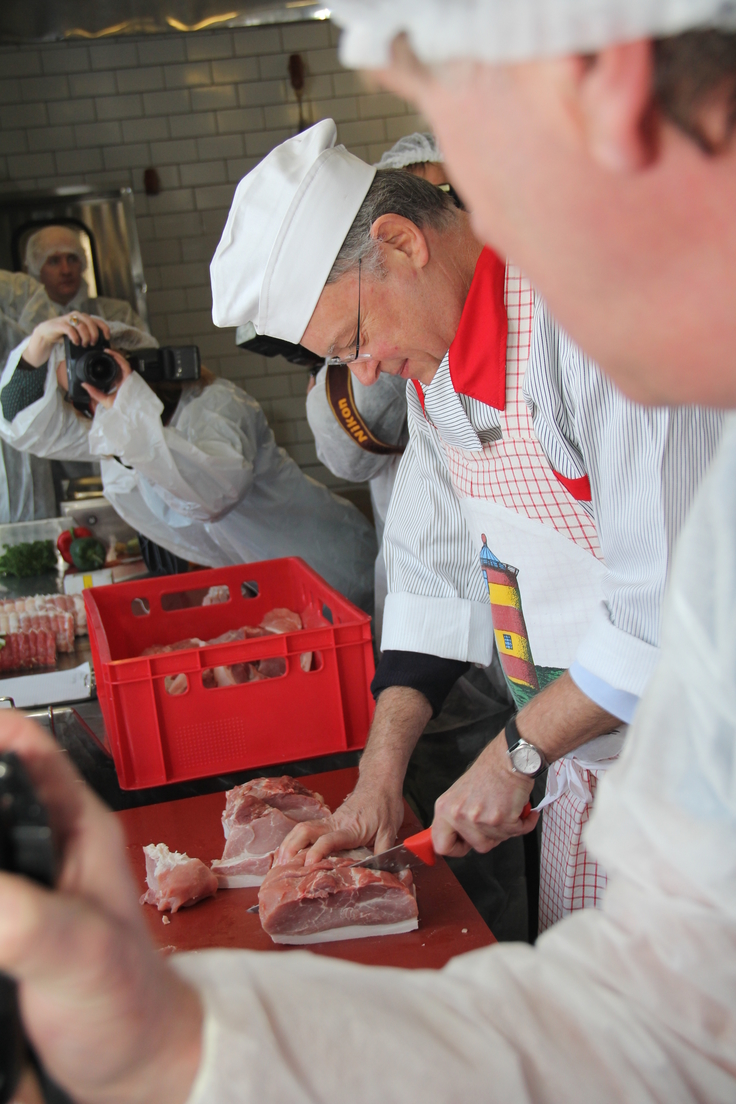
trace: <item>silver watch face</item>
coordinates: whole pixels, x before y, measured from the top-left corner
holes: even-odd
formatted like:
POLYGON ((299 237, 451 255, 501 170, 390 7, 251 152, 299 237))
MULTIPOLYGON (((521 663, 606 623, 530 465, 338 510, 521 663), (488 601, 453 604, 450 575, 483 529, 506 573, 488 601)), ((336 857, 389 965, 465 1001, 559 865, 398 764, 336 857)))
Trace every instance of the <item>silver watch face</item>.
POLYGON ((528 775, 533 775, 539 770, 542 764, 541 756, 538 750, 532 745, 523 741, 521 741, 510 753, 513 765, 517 772, 528 775))

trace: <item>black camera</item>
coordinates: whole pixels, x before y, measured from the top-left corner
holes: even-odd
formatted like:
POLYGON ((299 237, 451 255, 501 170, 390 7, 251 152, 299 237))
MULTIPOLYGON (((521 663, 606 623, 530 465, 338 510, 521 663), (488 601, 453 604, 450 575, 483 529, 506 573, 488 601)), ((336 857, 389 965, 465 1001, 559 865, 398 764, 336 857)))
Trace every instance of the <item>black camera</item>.
MULTIPOLYGON (((82 412, 89 414, 91 399, 83 385, 88 384, 107 394, 113 390, 120 374, 119 366, 109 352, 110 342, 101 335, 95 345, 85 346, 73 344, 68 337, 64 337, 69 397, 74 406, 82 412)), ((199 380, 201 373, 200 355, 198 346, 164 347, 158 348, 145 348, 124 354, 132 369, 136 371, 150 384, 169 382, 187 382, 199 380)))
MULTIPOLYGON (((31 878, 50 888, 55 884, 57 867, 53 838, 46 813, 36 794, 31 781, 20 759, 13 753, 0 754, 0 869, 31 878)), ((32 1052, 28 1052, 18 1009, 16 983, 0 972, 0 1104, 4 1104, 12 1098, 27 1058, 34 1064, 42 1093, 46 1102, 69 1103, 68 1097, 48 1079, 32 1052)))

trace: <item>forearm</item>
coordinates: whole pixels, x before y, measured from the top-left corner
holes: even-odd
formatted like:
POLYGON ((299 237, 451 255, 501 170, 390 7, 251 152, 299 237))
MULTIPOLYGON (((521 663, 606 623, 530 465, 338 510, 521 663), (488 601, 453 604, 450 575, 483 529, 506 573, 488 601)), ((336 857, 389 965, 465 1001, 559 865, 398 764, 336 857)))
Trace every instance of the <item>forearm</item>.
POLYGON ((613 731, 620 725, 620 720, 591 701, 575 684, 567 671, 562 676, 534 697, 517 715, 517 727, 520 735, 541 750, 550 763, 596 737, 613 731))
POLYGON ((432 716, 432 707, 424 695, 411 687, 393 686, 383 690, 379 697, 368 741, 360 763, 360 785, 380 783, 386 785, 400 793, 409 760, 422 732, 432 716))
POLYGON ((306 863, 316 862, 332 852, 373 844, 377 853, 393 845, 404 816, 402 789, 409 758, 433 710, 424 695, 409 687, 391 686, 380 694, 366 748, 361 759, 358 782, 354 790, 328 821, 316 821, 299 824, 283 842, 277 854, 277 862, 290 861, 301 849, 308 848, 306 863))
POLYGON ((113 455, 142 475, 169 507, 186 518, 205 522, 217 520, 231 509, 247 491, 253 479, 253 464, 237 446, 242 444, 225 419, 203 410, 200 421, 209 434, 203 441, 191 440, 187 433, 174 427, 165 428, 161 422, 162 404, 139 375, 133 372, 124 380, 109 407, 98 406, 89 436, 91 450, 96 456, 113 455))

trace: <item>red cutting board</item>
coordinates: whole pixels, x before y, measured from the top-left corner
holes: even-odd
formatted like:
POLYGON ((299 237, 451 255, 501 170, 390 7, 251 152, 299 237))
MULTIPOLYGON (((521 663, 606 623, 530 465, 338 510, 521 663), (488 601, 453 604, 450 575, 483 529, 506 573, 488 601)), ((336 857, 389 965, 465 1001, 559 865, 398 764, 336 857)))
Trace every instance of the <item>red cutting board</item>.
MULTIPOLYGON (((434 867, 424 867, 415 873, 419 918, 419 930, 399 935, 354 940, 310 946, 309 951, 361 963, 412 968, 441 968, 454 955, 494 943, 495 939, 445 862, 439 858, 434 867)), ((145 864, 142 848, 145 844, 163 842, 172 850, 182 851, 207 863, 221 856, 224 842, 220 817, 225 804, 225 793, 217 793, 117 812, 125 832, 132 867, 141 893, 145 891, 145 864)), ((263 932, 258 915, 245 911, 257 901, 257 888, 219 891, 216 897, 177 912, 166 925, 155 907, 144 905, 145 914, 154 940, 160 947, 180 951, 217 947, 275 951, 281 954, 300 949, 277 945, 263 932)), ((356 784, 357 768, 351 768, 298 779, 322 795, 333 811, 356 784)), ((401 839, 421 829, 421 824, 405 802, 405 819, 399 834, 401 839)))

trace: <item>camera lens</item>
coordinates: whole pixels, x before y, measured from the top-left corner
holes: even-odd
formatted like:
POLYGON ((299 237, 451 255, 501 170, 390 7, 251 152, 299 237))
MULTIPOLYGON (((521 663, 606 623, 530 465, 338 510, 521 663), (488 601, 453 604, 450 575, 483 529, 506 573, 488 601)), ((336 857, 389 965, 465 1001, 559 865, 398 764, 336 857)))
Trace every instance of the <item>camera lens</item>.
POLYGON ((103 352, 89 354, 83 366, 83 373, 85 381, 99 390, 108 393, 117 380, 119 370, 116 361, 110 356, 103 352))

